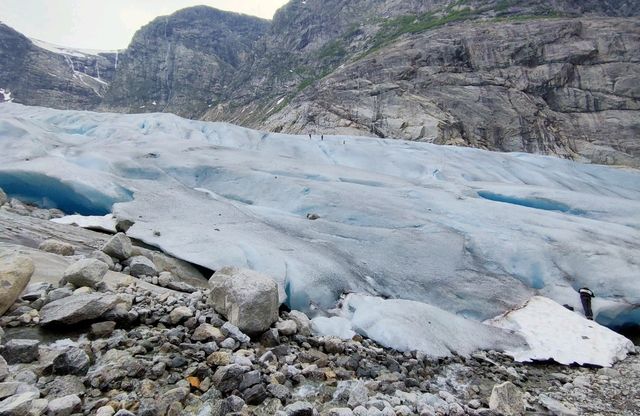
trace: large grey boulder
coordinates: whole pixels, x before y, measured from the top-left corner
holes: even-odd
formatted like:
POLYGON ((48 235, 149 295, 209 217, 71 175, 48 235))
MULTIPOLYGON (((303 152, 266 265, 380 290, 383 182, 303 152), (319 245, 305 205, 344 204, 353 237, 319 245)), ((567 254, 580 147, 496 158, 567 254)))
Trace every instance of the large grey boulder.
POLYGON ((511 382, 506 382, 493 387, 489 402, 489 406, 492 411, 504 416, 519 416, 525 414, 525 408, 522 391, 511 382))
POLYGON ((91 293, 70 296, 47 304, 40 311, 40 325, 44 326, 57 324, 70 325, 85 321, 93 320, 98 318, 111 309, 119 302, 118 296, 111 294, 91 293))
POLYGON ((131 257, 133 248, 130 238, 123 233, 118 233, 108 240, 102 248, 103 252, 110 256, 120 260, 124 260, 131 257))
POLYGON ((42 242, 39 246, 39 250, 61 255, 66 256, 70 256, 75 253, 75 249, 71 244, 54 239, 49 239, 42 242))
POLYGON ((129 263, 130 270, 130 274, 135 277, 148 276, 157 276, 158 272, 153 262, 146 257, 142 256, 137 256, 130 259, 130 265, 129 263))
POLYGON ((35 268, 33 261, 28 256, 13 254, 4 254, 0 253, 0 316, 2 316, 16 300, 28 284, 34 272, 35 268))
POLYGON ((278 289, 276 282, 272 279, 255 271, 233 267, 225 267, 214 274, 209 281, 211 291, 210 302, 217 312, 225 316, 229 322, 236 326, 242 331, 251 335, 262 333, 268 329, 278 318, 278 310, 279 306, 278 289))
POLYGON ((95 289, 99 283, 101 283, 104 276, 108 270, 108 265, 100 260, 94 259, 82 259, 68 267, 64 272, 62 282, 63 284, 70 283, 77 287, 87 286, 95 289))

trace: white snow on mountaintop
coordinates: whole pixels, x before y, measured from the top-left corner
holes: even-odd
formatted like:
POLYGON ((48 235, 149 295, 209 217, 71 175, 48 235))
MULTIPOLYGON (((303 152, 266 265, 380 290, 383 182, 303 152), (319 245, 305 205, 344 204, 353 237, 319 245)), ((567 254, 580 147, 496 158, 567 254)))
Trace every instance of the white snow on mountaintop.
POLYGON ((635 347, 630 340, 606 328, 575 313, 552 301, 543 297, 536 296, 531 299, 523 306, 487 322, 492 325, 517 332, 524 336, 530 348, 506 350, 518 361, 548 360, 552 359, 561 364, 588 364, 609 367, 616 361, 624 359, 628 353, 634 351, 635 347))
POLYGON ((611 326, 640 321, 640 285, 636 284, 640 269, 640 173, 635 170, 604 167, 527 154, 508 154, 403 141, 337 136, 314 137, 264 133, 227 124, 191 121, 167 114, 124 115, 54 110, 10 104, 0 110, 0 186, 10 193, 18 193, 86 215, 105 215, 115 201, 114 215, 136 221, 127 233, 183 259, 214 269, 229 265, 247 267, 271 275, 285 288, 292 308, 309 309, 310 302, 322 309, 331 308, 342 292, 357 292, 427 303, 449 312, 478 320, 488 319, 522 303, 534 295, 542 295, 581 310, 577 289, 585 285, 595 291, 594 310, 598 321, 611 326), (308 212, 321 216, 316 222, 305 219, 308 212))
POLYGON ((90 49, 86 49, 67 47, 56 45, 48 42, 33 38, 30 38, 34 45, 43 49, 59 54, 67 55, 76 57, 80 57, 93 56, 105 53, 117 53, 117 50, 106 50, 90 49))

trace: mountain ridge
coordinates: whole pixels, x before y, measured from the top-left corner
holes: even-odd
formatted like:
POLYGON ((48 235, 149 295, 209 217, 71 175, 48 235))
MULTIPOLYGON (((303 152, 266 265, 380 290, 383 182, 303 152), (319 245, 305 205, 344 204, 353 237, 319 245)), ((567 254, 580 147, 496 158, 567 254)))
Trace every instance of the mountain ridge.
POLYGON ((113 61, 113 77, 92 97, 51 100, 24 97, 25 82, 14 87, 0 76, 0 87, 11 90, 16 102, 56 107, 122 112, 171 112, 188 118, 227 122, 278 132, 359 134, 477 147, 492 150, 533 152, 604 164, 640 166, 639 124, 640 93, 634 85, 640 84, 640 56, 632 51, 640 49, 640 28, 633 16, 640 14, 640 4, 627 0, 587 1, 565 0, 544 1, 534 0, 370 0, 292 1, 277 11, 272 22, 200 6, 155 19, 137 32, 128 48, 113 61))

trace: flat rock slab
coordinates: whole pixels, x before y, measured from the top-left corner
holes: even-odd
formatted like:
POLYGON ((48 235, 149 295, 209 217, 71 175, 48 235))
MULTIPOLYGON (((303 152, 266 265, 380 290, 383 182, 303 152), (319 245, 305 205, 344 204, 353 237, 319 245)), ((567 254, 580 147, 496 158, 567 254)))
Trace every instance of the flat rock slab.
POLYGON ((98 318, 118 303, 118 296, 109 294, 90 293, 70 296, 50 303, 44 306, 40 312, 41 319, 40 324, 44 326, 57 324, 70 325, 85 321, 93 320, 98 318))

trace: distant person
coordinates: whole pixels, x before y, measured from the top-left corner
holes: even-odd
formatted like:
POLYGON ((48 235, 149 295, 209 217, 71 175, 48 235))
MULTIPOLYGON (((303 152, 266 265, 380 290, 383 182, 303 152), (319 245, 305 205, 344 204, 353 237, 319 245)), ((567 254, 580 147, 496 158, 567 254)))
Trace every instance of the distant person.
POLYGON ((321 135, 321 141, 323 141, 323 137, 325 136, 321 135))
POLYGON ((312 135, 310 133, 309 135, 309 139, 311 140, 312 139, 312 135))
POLYGON ((579 290, 581 302, 584 310, 585 316, 588 320, 593 320, 593 315, 591 303, 591 299, 595 297, 594 293, 588 288, 584 287, 579 290))

